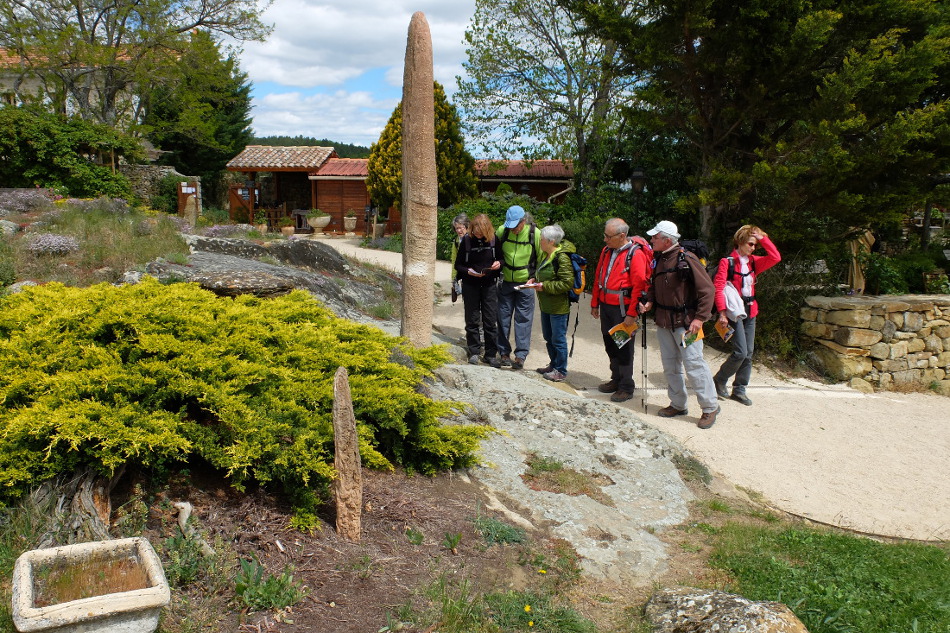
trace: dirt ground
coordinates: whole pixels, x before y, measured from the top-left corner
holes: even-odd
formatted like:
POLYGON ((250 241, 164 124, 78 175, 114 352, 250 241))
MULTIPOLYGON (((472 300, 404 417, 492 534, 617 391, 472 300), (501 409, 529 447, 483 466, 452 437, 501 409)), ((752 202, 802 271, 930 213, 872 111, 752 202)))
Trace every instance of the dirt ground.
MULTIPOLYGON (((529 534, 525 544, 489 545, 475 529, 475 516, 490 516, 478 486, 449 473, 433 478, 365 470, 361 542, 352 544, 339 538, 333 526, 333 506, 325 508, 322 528, 311 535, 289 529, 290 511, 278 496, 254 490, 240 495, 210 473, 194 469, 157 488, 157 495, 149 504, 151 510, 145 535, 158 546, 177 532, 171 502, 190 501, 198 529, 218 549, 230 548, 240 558, 256 557, 270 574, 278 575, 291 568, 294 579, 308 589, 305 599, 282 612, 249 612, 233 606, 233 569, 219 572, 227 575, 218 596, 208 590, 215 583, 202 582, 175 596, 163 619, 161 631, 237 631, 241 633, 316 631, 331 633, 376 632, 399 621, 400 611, 408 605, 418 614, 432 607, 432 597, 425 594, 441 577, 451 588, 449 595, 458 595, 458 588, 466 581, 472 593, 530 590, 544 583, 555 583, 572 606, 605 632, 623 630, 638 618, 652 588, 634 588, 575 577, 569 546, 540 529, 529 534), (444 542, 449 534, 461 534, 455 553, 444 542), (409 529, 422 533, 422 542, 414 545, 406 534, 409 529), (538 575, 538 561, 547 561, 545 575, 538 575)), ((707 510, 711 493, 699 482, 689 484, 699 500, 690 520, 659 535, 669 545, 669 570, 657 584, 684 583, 722 586, 727 579, 704 565, 708 550, 704 531, 693 529, 699 522, 711 525, 736 515, 718 515, 707 510)), ((129 499, 135 483, 149 485, 131 476, 113 496, 117 507, 129 499)), ((408 632, 437 630, 404 623, 401 630, 408 632)))

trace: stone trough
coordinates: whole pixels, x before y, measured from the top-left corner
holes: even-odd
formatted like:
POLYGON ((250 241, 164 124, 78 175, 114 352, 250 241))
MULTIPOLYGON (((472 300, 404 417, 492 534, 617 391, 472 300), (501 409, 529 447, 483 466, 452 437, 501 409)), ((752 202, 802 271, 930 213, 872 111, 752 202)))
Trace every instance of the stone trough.
POLYGON ((161 609, 170 602, 170 591, 160 560, 149 542, 143 538, 123 539, 85 543, 25 552, 16 561, 13 578, 13 621, 19 632, 77 633, 94 631, 98 633, 150 633, 157 628, 161 609), (117 565, 127 569, 141 581, 128 590, 122 590, 46 604, 46 601, 39 600, 43 585, 52 575, 51 569, 65 579, 64 586, 85 584, 78 570, 91 565, 99 567, 98 576, 106 576, 105 570, 117 565))

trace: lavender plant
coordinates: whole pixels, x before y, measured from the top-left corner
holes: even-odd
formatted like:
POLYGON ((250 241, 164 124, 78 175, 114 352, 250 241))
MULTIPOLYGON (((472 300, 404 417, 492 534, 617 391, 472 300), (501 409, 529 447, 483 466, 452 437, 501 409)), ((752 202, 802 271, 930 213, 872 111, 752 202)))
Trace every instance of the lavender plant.
POLYGON ((0 192, 0 217, 38 211, 43 211, 51 209, 56 196, 52 191, 44 189, 13 189, 0 192))
POLYGON ((65 255, 79 250, 80 246, 78 241, 74 237, 48 233, 36 234, 31 238, 27 246, 28 251, 35 255, 65 255))

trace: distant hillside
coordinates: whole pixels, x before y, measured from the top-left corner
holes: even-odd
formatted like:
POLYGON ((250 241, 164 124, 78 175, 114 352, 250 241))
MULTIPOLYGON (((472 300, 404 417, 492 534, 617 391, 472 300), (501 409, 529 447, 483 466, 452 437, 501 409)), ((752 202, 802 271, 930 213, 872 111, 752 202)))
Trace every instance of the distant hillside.
POLYGON ((251 144, 270 146, 311 146, 334 147, 339 157, 344 158, 368 158, 370 152, 370 148, 362 146, 338 142, 327 139, 316 139, 311 137, 297 136, 293 137, 285 136, 270 136, 266 137, 256 137, 252 139, 251 144))

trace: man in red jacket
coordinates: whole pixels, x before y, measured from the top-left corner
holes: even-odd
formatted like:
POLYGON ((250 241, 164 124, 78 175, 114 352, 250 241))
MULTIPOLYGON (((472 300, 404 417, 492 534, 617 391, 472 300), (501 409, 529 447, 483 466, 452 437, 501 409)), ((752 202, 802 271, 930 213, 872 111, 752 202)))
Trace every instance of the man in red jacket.
POLYGON ((606 222, 604 233, 605 246, 600 255, 596 268, 591 305, 591 313, 594 318, 599 318, 606 352, 609 358, 611 376, 609 381, 599 385, 599 391, 612 394, 611 401, 622 402, 631 399, 636 385, 633 379, 634 337, 619 349, 608 331, 620 323, 631 325, 637 322, 637 303, 642 293, 646 292, 651 274, 652 251, 647 241, 638 236, 628 237, 629 227, 622 219, 614 218, 606 222))

